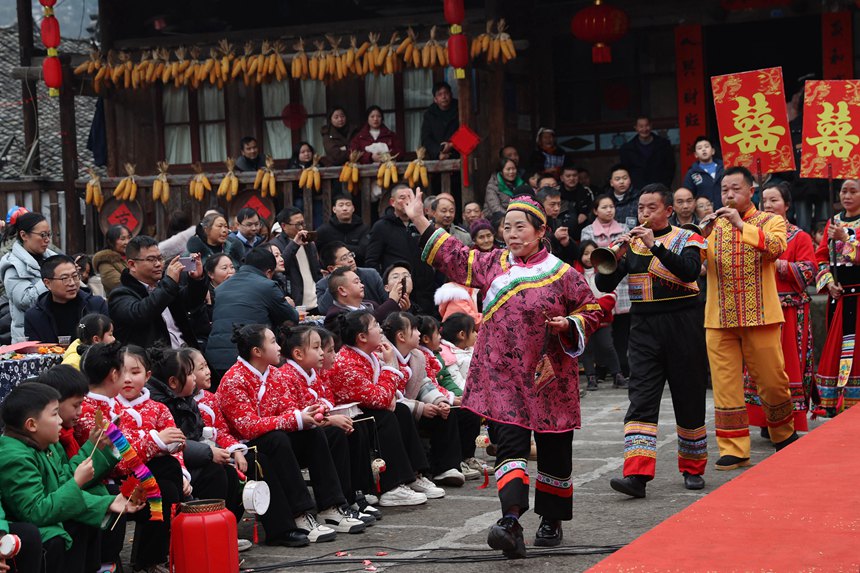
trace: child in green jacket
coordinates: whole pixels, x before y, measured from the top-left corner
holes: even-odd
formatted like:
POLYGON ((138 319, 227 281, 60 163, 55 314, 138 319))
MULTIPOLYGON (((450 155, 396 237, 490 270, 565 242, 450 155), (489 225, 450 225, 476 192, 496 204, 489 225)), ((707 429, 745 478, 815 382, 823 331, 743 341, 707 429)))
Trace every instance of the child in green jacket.
POLYGON ((13 389, 4 401, 1 415, 5 433, 0 438, 0 496, 10 518, 32 524, 39 528, 44 548, 46 572, 83 573, 99 566, 99 558, 91 546, 99 528, 107 524, 109 513, 137 512, 144 504, 132 504, 122 495, 113 496, 105 493, 98 481, 117 461, 108 450, 94 448, 95 435, 83 445, 79 453, 69 460, 59 442, 62 421, 59 414, 59 393, 52 388, 42 384, 24 383, 13 389))

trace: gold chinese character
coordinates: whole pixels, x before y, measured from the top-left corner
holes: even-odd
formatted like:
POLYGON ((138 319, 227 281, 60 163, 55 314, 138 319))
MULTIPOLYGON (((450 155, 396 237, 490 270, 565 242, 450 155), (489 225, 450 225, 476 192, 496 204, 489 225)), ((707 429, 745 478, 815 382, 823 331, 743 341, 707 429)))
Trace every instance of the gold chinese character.
POLYGON ((779 141, 779 136, 785 134, 785 127, 773 124, 775 120, 768 105, 767 101, 762 93, 754 93, 753 98, 754 104, 750 106, 750 100, 742 96, 737 97, 738 108, 733 111, 734 117, 733 123, 738 132, 737 134, 724 138, 726 142, 732 144, 737 143, 741 153, 751 153, 757 150, 763 152, 775 151, 779 141))
POLYGON ((806 139, 808 144, 816 146, 819 155, 825 157, 834 156, 838 158, 847 158, 855 145, 860 141, 860 137, 852 133, 851 118, 846 101, 839 101, 835 111, 833 104, 828 102, 822 102, 823 111, 818 116, 817 130, 820 136, 806 139))

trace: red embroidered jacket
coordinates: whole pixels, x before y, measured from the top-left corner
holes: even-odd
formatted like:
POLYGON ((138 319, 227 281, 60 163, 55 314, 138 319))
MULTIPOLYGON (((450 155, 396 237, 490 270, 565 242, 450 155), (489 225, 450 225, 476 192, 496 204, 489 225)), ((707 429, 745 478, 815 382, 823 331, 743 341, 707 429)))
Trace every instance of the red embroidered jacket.
POLYGON ((344 345, 338 353, 333 368, 325 374, 335 399, 335 404, 358 402, 360 406, 372 409, 387 409, 394 398, 403 375, 398 369, 382 364, 375 355, 369 355, 354 347, 344 345))
POLYGON ((243 440, 250 440, 276 430, 297 431, 304 429, 301 414, 299 401, 295 399, 289 382, 279 370, 269 366, 265 373, 261 373, 240 357, 224 376, 216 392, 217 401, 231 434, 243 440))
MULTIPOLYGON (((91 432, 95 426, 95 414, 96 410, 100 410, 103 416, 106 421, 111 421, 115 418, 120 417, 122 413, 122 408, 118 403, 115 398, 111 398, 90 392, 83 400, 79 419, 74 429, 74 436, 76 441, 81 445, 88 439, 91 432)), ((122 431, 122 426, 118 424, 117 425, 122 431)))
MULTIPOLYGON (((177 458, 185 473, 184 459, 178 444, 165 444, 157 434, 165 429, 176 427, 175 422, 170 411, 166 405, 150 399, 150 394, 148 388, 143 388, 140 396, 132 401, 128 401, 122 396, 117 396, 116 401, 122 412, 119 426, 132 448, 136 451, 141 461, 145 464, 152 459, 161 455, 172 455, 177 458)), ((122 459, 117 466, 117 471, 123 475, 129 475, 132 471, 122 459)), ((191 478, 189 473, 185 478, 191 478)))
POLYGON ((197 402, 200 413, 204 421, 205 426, 213 428, 214 432, 214 440, 219 447, 225 449, 231 453, 236 450, 247 451, 247 446, 239 442, 231 433, 218 403, 217 396, 213 393, 202 389, 192 397, 197 402))
POLYGON ((278 369, 289 380, 294 396, 297 396, 300 403, 300 407, 305 408, 312 405, 321 404, 329 408, 333 408, 335 404, 335 398, 330 389, 317 374, 315 370, 309 375, 296 363, 292 360, 289 360, 278 369))

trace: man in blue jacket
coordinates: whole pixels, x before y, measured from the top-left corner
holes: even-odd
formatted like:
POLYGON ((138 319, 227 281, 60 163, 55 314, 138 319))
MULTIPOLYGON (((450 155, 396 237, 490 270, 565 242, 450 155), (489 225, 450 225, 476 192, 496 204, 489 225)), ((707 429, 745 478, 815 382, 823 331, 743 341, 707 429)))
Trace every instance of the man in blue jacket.
POLYGON ((357 267, 355 253, 348 248, 346 244, 340 241, 335 241, 327 244, 320 249, 320 262, 324 269, 325 276, 316 283, 316 288, 318 307, 320 314, 325 315, 334 302, 333 294, 329 288, 329 276, 336 269, 340 267, 346 267, 357 274, 364 286, 366 298, 380 305, 388 298, 388 294, 385 290, 381 276, 374 268, 357 267))
POLYGON ((66 255, 55 255, 46 259, 40 266, 42 280, 49 291, 40 295, 33 307, 26 311, 24 321, 24 332, 28 340, 52 343, 59 343, 59 336, 68 337, 68 342, 77 338, 77 327, 83 315, 95 313, 108 315, 108 307, 105 299, 80 290, 80 275, 73 259, 66 255))
POLYGON ((697 161, 690 167, 681 186, 694 192, 695 197, 706 197, 713 203, 714 211, 722 207, 721 192, 721 182, 724 172, 724 167, 722 161, 715 158, 715 150, 707 137, 699 136, 695 141, 694 153, 697 161))

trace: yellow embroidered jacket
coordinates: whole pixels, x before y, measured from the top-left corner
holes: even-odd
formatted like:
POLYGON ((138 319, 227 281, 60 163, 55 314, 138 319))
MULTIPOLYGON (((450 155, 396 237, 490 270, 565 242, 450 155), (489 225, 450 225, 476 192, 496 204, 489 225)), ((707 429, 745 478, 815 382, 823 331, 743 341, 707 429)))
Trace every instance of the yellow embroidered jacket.
POLYGON ((742 231, 737 229, 726 219, 718 218, 708 239, 707 258, 707 300, 705 318, 705 328, 726 328, 760 326, 784 322, 776 284, 775 261, 787 247, 786 223, 782 217, 761 211, 752 206, 742 217, 744 222, 742 231))

